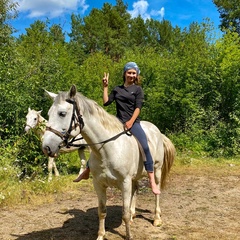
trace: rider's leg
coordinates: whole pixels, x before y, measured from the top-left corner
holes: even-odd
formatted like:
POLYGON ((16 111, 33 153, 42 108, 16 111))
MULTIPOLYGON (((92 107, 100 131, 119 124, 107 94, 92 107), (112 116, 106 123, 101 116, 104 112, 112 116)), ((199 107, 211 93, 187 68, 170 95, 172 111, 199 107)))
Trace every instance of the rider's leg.
POLYGON ((153 161, 152 157, 148 144, 146 135, 140 124, 141 123, 135 122, 130 130, 131 133, 137 138, 141 145, 144 151, 146 157, 146 161, 144 163, 145 168, 148 173, 150 184, 152 191, 155 194, 160 194, 160 190, 158 186, 156 184, 154 174, 153 161))

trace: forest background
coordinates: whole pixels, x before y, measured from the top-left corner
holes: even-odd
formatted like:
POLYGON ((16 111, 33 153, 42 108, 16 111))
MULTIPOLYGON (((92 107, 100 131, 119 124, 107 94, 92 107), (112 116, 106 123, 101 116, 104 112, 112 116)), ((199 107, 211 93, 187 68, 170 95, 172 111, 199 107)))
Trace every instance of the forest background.
MULTIPOLYGON (((37 110, 42 110, 42 115, 47 119, 47 112, 52 103, 45 93, 45 89, 52 92, 67 91, 73 83, 81 93, 102 105, 102 87, 101 80, 105 71, 110 73, 110 90, 113 86, 122 84, 122 72, 124 64, 129 61, 136 61, 141 70, 142 84, 145 94, 145 103, 141 113, 141 118, 153 123, 166 135, 172 140, 178 152, 193 153, 201 156, 228 157, 239 156, 240 150, 240 45, 240 3, 236 1, 215 0, 222 21, 219 27, 223 34, 218 37, 210 19, 205 19, 201 24, 193 22, 186 28, 173 27, 169 21, 159 21, 151 19, 144 21, 140 16, 132 19, 127 11, 127 7, 122 0, 117 0, 115 6, 105 3, 101 9, 92 9, 88 16, 83 18, 79 15, 71 14, 71 31, 68 35, 69 42, 60 25, 53 24, 48 20, 44 22, 37 20, 26 29, 26 33, 13 38, 14 29, 9 20, 17 18, 16 5, 9 0, 0 0, 1 13, 0 24, 0 137, 0 179, 22 179, 34 176, 44 176, 47 170, 46 159, 41 150, 39 139, 33 134, 25 134, 24 129, 28 107, 37 110)), ((57 163, 61 173, 66 174, 76 170, 71 164, 72 158, 64 156, 57 163)), ((115 106, 106 109, 110 113, 115 114, 115 106)))

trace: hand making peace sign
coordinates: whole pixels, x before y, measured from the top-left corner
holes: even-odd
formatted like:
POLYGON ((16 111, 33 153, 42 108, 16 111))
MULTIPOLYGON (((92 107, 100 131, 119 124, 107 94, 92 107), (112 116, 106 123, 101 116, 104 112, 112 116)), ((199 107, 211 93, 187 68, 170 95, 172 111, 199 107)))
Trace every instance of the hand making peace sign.
POLYGON ((102 80, 103 84, 103 87, 107 87, 108 85, 109 73, 105 73, 104 71, 104 76, 102 80))

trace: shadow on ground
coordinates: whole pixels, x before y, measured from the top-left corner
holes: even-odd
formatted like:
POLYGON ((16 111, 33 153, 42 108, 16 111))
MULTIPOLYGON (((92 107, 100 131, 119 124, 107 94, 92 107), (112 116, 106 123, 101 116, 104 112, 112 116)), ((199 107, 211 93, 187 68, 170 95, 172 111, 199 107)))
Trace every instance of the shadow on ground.
MULTIPOLYGON (((97 208, 90 208, 85 212, 81 210, 77 209, 71 209, 67 211, 63 212, 58 212, 58 214, 70 214, 72 218, 68 219, 63 223, 62 227, 56 228, 51 228, 40 231, 35 231, 22 235, 12 235, 18 240, 80 240, 92 240, 97 238, 98 226, 98 221, 97 208)), ((122 206, 109 206, 107 207, 106 230, 108 232, 110 232, 124 239, 123 235, 114 229, 119 228, 122 223, 122 206)), ((141 212, 145 212, 147 210, 136 209, 141 214, 136 217, 138 218, 143 218, 141 212)), ((150 219, 145 219, 150 222, 150 219)))

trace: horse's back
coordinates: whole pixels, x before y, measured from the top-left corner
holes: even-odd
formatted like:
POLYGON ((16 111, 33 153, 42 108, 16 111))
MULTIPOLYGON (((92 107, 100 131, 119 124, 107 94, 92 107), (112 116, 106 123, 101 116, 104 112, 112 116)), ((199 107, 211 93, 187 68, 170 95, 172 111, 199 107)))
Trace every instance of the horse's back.
POLYGON ((159 137, 161 136, 161 133, 157 126, 152 123, 148 121, 141 121, 141 123, 140 121, 141 125, 145 132, 147 136, 149 135, 159 137))
POLYGON ((146 121, 141 121, 141 125, 147 137, 149 143, 151 144, 151 143, 155 145, 162 144, 163 144, 163 137, 161 132, 157 127, 157 126, 150 122, 146 121))
MULTIPOLYGON (((134 179, 138 179, 145 175, 145 171, 144 164, 145 156, 141 148, 141 147, 133 136, 122 135, 114 141, 109 142, 104 145, 104 152, 103 148, 96 154, 92 153, 89 160, 90 167, 93 175, 96 181, 112 186, 117 185, 127 177, 127 176, 134 179), (102 159, 106 160, 106 164, 102 164, 102 159), (104 154, 106 149, 107 155, 104 154)), ((141 121, 141 125, 143 129, 146 134, 149 144, 150 149, 154 162, 157 162, 160 167, 162 165, 164 153, 163 144, 162 134, 156 126, 150 122, 145 121, 141 121)))

